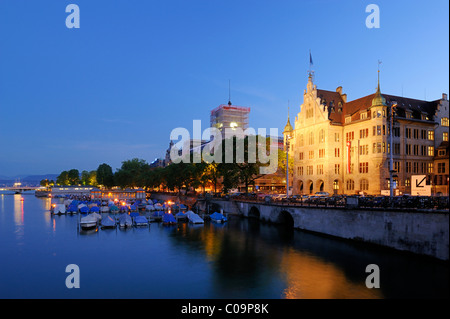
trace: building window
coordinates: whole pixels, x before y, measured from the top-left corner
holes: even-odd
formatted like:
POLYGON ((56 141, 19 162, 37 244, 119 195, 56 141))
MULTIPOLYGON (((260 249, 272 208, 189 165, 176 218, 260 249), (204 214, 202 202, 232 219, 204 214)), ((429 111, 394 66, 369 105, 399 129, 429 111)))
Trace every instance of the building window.
POLYGON ((298 175, 303 175, 303 166, 302 166, 297 169, 299 169, 298 173, 300 174, 298 175))
POLYGON ((299 139, 299 146, 304 146, 304 141, 303 134, 300 134, 299 139))
POLYGON ((314 143, 314 134, 313 132, 309 132, 308 140, 309 144, 309 145, 313 145, 314 143))
POLYGON ((427 172, 428 174, 432 174, 433 172, 433 163, 431 162, 432 163, 427 163, 427 172))
POLYGON ((340 134, 339 133, 335 133, 335 142, 339 142, 340 140, 340 134))
POLYGON ((421 162, 421 173, 426 173, 426 163, 425 162, 421 162))
POLYGON ((413 135, 414 139, 418 139, 419 137, 419 133, 418 129, 414 129, 413 131, 413 135))
POLYGON ((323 164, 319 164, 318 166, 317 164, 317 174, 319 175, 323 175, 323 164))
POLYGON ((368 149, 368 145, 361 145, 363 146, 359 146, 359 155, 367 155, 369 154, 368 149))
POLYGON ((443 141, 448 141, 448 132, 443 132, 443 141))
POLYGON ((400 137, 400 127, 394 127, 393 129, 394 137, 400 137))
POLYGON ((340 174, 340 164, 335 164, 335 174, 340 174))
POLYGON ((426 136, 426 132, 428 131, 424 130, 421 130, 421 139, 426 139, 427 137, 426 136))
POLYGON ((405 154, 407 155, 411 155, 411 144, 405 144, 405 154))
POLYGON ((434 131, 430 130, 428 130, 428 140, 434 140, 434 131))
POLYGON ((369 129, 368 128, 360 130, 360 139, 366 138, 369 137, 369 129))
POLYGON ((352 179, 348 179, 346 183, 346 189, 349 190, 354 190, 354 181, 352 179))
POLYGON ((400 172, 400 167, 401 169, 400 163, 399 161, 395 161, 394 164, 394 169, 396 172, 400 172))
POLYGON ((381 153, 382 151, 382 143, 380 142, 376 143, 373 143, 373 151, 374 155, 376 153, 381 153))
POLYGON ((406 162, 405 171, 407 173, 411 173, 411 162, 406 162))
POLYGON ((441 126, 445 126, 448 127, 449 125, 449 119, 448 117, 445 117, 441 118, 441 126))
POLYGON ((351 132, 347 132, 346 135, 346 141, 350 141, 354 139, 354 133, 353 131, 351 132))
POLYGON ((304 154, 305 153, 301 152, 299 154, 299 160, 303 160, 304 158, 304 154))
POLYGON ((393 154, 399 155, 400 153, 400 144, 398 143, 394 143, 393 154))
POLYGON ((405 128, 405 134, 406 138, 411 138, 411 128, 405 128))
POLYGON ((325 156, 325 149, 320 149, 319 152, 319 158, 324 158, 325 156))
POLYGON ((413 145, 413 153, 414 155, 418 155, 419 151, 419 145, 413 145))
POLYGON ((359 173, 368 173, 368 162, 360 162, 359 165, 359 173))
POLYGON ((319 143, 324 143, 325 141, 325 134, 323 129, 319 131, 319 143))
POLYGON ((413 173, 418 173, 418 168, 419 164, 418 166, 419 163, 417 162, 413 162, 413 173))
POLYGON ((311 165, 309 166, 307 166, 307 175, 313 175, 313 166, 311 165))
POLYGON ((309 151, 309 159, 314 159, 314 151, 309 151))
POLYGON ((443 163, 437 163, 438 174, 444 174, 445 172, 445 162, 441 162, 443 163))
POLYGON ((335 148, 335 157, 340 157, 340 149, 339 148, 335 148))
POLYGON ((408 187, 410 186, 410 180, 411 179, 407 178, 405 180, 405 186, 408 187))
POLYGON ((434 147, 432 146, 428 146, 428 156, 434 156, 434 147))
POLYGON ((367 179, 362 179, 360 182, 360 190, 363 191, 367 191, 369 188, 369 183, 367 179))

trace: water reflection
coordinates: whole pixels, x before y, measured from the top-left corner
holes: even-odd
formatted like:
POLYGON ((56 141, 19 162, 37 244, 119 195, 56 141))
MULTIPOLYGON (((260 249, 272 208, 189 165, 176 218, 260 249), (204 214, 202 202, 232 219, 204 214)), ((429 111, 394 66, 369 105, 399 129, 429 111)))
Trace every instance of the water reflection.
POLYGON ((280 266, 280 270, 285 274, 287 287, 283 292, 283 297, 290 299, 344 299, 369 298, 374 299, 383 297, 379 289, 368 289, 363 282, 352 282, 339 267, 334 264, 303 252, 299 252, 292 248, 288 248, 283 252, 280 266))

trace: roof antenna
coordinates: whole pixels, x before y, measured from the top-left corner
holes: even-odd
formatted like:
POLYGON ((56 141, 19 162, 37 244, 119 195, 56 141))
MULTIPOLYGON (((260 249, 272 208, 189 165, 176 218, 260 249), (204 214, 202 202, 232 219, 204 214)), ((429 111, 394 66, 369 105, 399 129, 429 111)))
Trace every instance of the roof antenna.
POLYGON ((229 79, 229 98, 228 105, 231 106, 232 105, 231 100, 231 88, 230 90, 231 85, 230 82, 231 82, 229 79))

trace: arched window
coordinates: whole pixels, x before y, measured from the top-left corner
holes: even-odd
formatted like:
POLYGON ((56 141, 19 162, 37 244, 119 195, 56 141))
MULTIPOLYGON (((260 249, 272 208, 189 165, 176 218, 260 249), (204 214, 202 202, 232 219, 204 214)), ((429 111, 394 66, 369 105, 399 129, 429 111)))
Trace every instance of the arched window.
POLYGON ((310 133, 309 131, 308 140, 309 145, 313 145, 314 143, 314 132, 311 131, 310 133))
POLYGON ((367 179, 361 179, 360 182, 360 190, 363 191, 367 191, 369 188, 369 183, 367 179))
POLYGON ((346 183, 346 189, 349 190, 354 190, 354 181, 352 179, 348 179, 346 183))
POLYGON ((334 190, 338 190, 339 188, 339 181, 338 180, 334 180, 333 183, 333 188, 334 190))
POLYGON ((325 141, 325 134, 323 129, 322 128, 319 132, 319 143, 324 143, 325 141))

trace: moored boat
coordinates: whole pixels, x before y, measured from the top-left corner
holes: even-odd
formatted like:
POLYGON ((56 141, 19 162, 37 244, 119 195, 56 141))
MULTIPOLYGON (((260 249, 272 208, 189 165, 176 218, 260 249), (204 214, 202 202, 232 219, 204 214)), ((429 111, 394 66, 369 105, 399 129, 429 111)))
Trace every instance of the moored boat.
POLYGON ((177 221, 173 215, 174 214, 169 213, 165 213, 162 218, 163 224, 166 225, 172 225, 177 223, 177 221))
POLYGON ((222 223, 227 221, 227 219, 222 213, 214 212, 214 213, 210 215, 211 220, 214 222, 218 223, 222 223))
POLYGON ((81 218, 80 223, 81 228, 84 229, 89 229, 97 227, 98 223, 98 218, 93 214, 91 214, 81 218))
POLYGON ((145 216, 139 216, 141 215, 134 217, 134 225, 137 226, 148 226, 149 222, 145 216))
POLYGON ((191 211, 187 211, 186 214, 188 219, 190 223, 196 224, 200 224, 204 223, 204 220, 197 214, 191 211))
POLYGON ((119 216, 119 226, 123 228, 131 227, 133 223, 131 217, 126 213, 124 213, 119 216))
POLYGON ((116 222, 111 216, 107 216, 104 218, 102 218, 101 224, 102 228, 115 228, 116 226, 116 222))

